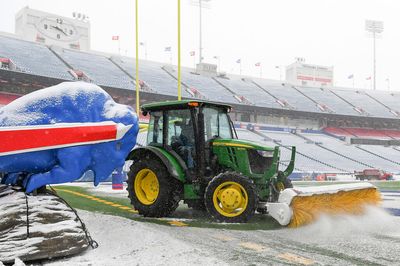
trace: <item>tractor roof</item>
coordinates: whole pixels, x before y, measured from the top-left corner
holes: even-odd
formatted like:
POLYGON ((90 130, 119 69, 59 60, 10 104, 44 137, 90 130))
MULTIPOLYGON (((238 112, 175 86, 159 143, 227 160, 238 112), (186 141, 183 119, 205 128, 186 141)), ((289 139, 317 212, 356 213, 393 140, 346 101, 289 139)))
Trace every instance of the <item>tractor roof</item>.
POLYGON ((170 110, 179 109, 183 109, 206 105, 227 108, 228 110, 232 107, 229 105, 215 102, 200 100, 185 100, 177 101, 179 100, 175 101, 167 101, 145 104, 141 107, 142 111, 148 112, 149 111, 170 110))

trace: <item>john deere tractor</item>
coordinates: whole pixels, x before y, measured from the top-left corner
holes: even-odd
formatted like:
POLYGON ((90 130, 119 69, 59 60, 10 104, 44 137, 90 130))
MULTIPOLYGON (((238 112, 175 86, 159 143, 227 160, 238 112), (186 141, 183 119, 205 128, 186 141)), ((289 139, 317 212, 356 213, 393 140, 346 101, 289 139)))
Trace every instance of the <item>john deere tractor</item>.
POLYGON ((227 105, 205 101, 173 101, 143 105, 142 110, 144 115, 150 115, 147 139, 147 145, 133 150, 127 159, 134 161, 128 174, 128 187, 129 197, 135 209, 142 215, 148 217, 164 217, 173 213, 182 199, 190 208, 206 210, 216 221, 229 222, 245 222, 252 217, 256 210, 260 212, 268 212, 279 221, 287 224, 291 217, 291 211, 287 204, 278 202, 279 192, 291 186, 288 176, 294 168, 295 148, 292 148, 291 159, 285 171, 278 171, 280 156, 279 147, 268 147, 248 141, 238 140, 233 124, 228 114, 231 108, 227 105))

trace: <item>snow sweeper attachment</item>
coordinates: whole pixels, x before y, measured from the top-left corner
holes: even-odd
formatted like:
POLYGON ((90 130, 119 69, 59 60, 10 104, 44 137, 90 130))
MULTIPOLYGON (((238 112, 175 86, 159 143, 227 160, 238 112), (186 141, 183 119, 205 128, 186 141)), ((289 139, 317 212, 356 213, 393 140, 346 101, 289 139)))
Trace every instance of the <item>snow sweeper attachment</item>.
POLYGON ((350 184, 333 185, 313 187, 304 187, 288 188, 280 192, 278 202, 276 203, 267 203, 267 208, 269 213, 273 217, 282 225, 287 225, 290 227, 297 227, 308 224, 316 220, 320 215, 343 215, 345 214, 358 215, 362 214, 367 206, 379 205, 381 201, 380 194, 375 186, 369 183, 354 183, 350 184))
POLYGON ((376 204, 380 201, 379 194, 374 186, 366 183, 323 187, 303 188, 293 188, 289 176, 294 170, 296 147, 284 147, 291 150, 290 160, 286 161, 281 160, 281 146, 269 147, 262 143, 238 139, 235 129, 229 115, 230 106, 206 101, 183 100, 148 104, 142 106, 143 115, 150 114, 147 137, 147 145, 135 148, 126 159, 133 161, 128 174, 128 187, 129 197, 133 206, 141 215, 149 217, 163 217, 173 213, 182 199, 191 208, 206 211, 216 221, 231 223, 240 223, 248 221, 256 211, 260 213, 268 213, 282 225, 294 227, 309 223, 322 214, 361 213, 366 204, 376 204))

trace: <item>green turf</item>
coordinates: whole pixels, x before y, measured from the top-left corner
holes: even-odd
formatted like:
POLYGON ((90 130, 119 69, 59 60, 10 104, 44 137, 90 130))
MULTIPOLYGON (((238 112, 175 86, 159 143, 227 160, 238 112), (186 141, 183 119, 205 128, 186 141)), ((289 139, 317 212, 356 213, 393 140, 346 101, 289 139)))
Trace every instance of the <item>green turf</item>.
POLYGON ((101 196, 95 195, 85 188, 74 186, 57 186, 55 188, 58 194, 68 202, 71 206, 75 208, 93 212, 97 212, 112 215, 119 216, 142 222, 148 222, 166 225, 170 226, 167 222, 174 219, 186 219, 182 221, 192 227, 215 228, 241 230, 269 230, 282 228, 273 218, 267 215, 257 214, 247 223, 237 224, 219 223, 212 220, 205 212, 197 211, 187 208, 186 204, 181 203, 177 210, 173 214, 173 215, 165 220, 154 218, 146 218, 134 213, 131 213, 118 208, 114 207, 98 202, 76 195, 66 192, 60 190, 63 189, 78 192, 84 194, 95 196, 97 198, 113 202, 125 206, 131 207, 129 199, 117 198, 118 197, 101 196))

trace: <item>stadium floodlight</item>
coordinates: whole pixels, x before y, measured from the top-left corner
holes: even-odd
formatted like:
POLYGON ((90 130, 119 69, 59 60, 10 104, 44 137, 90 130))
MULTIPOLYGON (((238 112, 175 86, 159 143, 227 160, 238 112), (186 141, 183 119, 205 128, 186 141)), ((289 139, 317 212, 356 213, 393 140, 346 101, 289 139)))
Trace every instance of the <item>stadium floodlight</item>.
POLYGON ((365 30, 370 33, 372 33, 373 43, 373 89, 376 90, 376 38, 380 36, 384 29, 384 26, 383 21, 367 20, 365 22, 365 30))
POLYGON ((191 0, 193 1, 192 4, 194 5, 198 5, 199 7, 199 63, 202 63, 203 59, 202 52, 203 47, 202 46, 202 8, 208 8, 208 4, 204 5, 206 2, 210 2, 212 0, 191 0))

